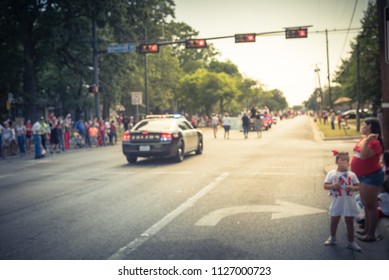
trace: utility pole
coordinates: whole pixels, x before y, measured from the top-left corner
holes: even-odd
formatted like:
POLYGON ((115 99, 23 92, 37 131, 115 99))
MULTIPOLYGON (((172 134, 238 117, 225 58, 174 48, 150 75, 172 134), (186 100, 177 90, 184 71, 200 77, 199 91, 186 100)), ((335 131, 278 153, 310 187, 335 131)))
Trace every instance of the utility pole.
MULTIPOLYGON (((144 80, 145 98, 145 115, 149 114, 149 105, 148 80, 148 57, 147 53, 145 53, 144 58, 144 80)), ((148 41, 147 36, 148 36, 147 31, 147 19, 145 15, 145 19, 144 40, 146 45, 148 41)))
POLYGON ((385 149, 389 149, 389 77, 389 14, 389 4, 387 0, 377 0, 377 5, 379 25, 380 50, 381 64, 381 83, 382 99, 383 121, 382 127, 383 129, 383 138, 385 149))
MULTIPOLYGON (((150 113, 149 110, 148 86, 148 56, 146 53, 144 56, 144 79, 145 97, 145 115, 146 115, 150 113)), ((145 32, 146 34, 146 31, 145 32)))
MULTIPOLYGON (((320 74, 320 69, 317 64, 316 67, 314 71, 317 73, 319 88, 320 97, 319 108, 320 112, 318 113, 321 114, 322 112, 323 97, 323 93, 321 83, 320 76, 319 72, 320 74)), ((319 117, 320 121, 321 123, 321 117, 319 117)))
POLYGON ((93 81, 94 85, 97 89, 97 92, 94 93, 94 101, 95 113, 95 117, 99 119, 100 117, 100 112, 99 103, 100 105, 99 98, 99 80, 98 57, 97 38, 96 29, 96 25, 95 10, 93 10, 92 20, 92 24, 93 50, 93 81))
POLYGON ((333 107, 331 93, 331 82, 329 61, 329 50, 328 35, 328 31, 326 28, 325 32, 326 36, 326 44, 327 62, 327 71, 328 85, 329 103, 330 109, 334 108, 333 107))
POLYGON ((358 39, 357 46, 357 99, 356 118, 357 123, 356 127, 356 131, 360 131, 360 105, 361 101, 360 94, 360 44, 358 39))

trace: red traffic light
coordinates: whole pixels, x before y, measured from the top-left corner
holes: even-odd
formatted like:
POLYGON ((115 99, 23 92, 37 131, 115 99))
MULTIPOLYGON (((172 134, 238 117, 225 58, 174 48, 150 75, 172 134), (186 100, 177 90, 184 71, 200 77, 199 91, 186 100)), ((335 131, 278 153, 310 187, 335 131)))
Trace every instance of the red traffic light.
POLYGON ((256 34, 254 33, 252 34, 236 34, 235 37, 235 43, 251 42, 255 42, 256 36, 256 34))
POLYGON ((139 52, 143 54, 150 53, 158 53, 159 51, 159 45, 157 44, 143 44, 139 46, 139 52))
POLYGON ((292 29, 286 29, 285 31, 286 39, 297 38, 307 38, 308 36, 308 29, 306 28, 294 28, 292 29))
POLYGON ((186 48, 203 48, 207 47, 206 40, 202 39, 189 39, 187 40, 186 41, 186 48))

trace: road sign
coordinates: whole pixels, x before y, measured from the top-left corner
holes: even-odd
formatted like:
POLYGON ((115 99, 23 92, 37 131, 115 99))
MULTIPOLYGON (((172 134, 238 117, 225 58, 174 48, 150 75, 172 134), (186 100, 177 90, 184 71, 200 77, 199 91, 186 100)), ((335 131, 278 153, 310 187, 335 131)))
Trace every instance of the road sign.
POLYGON ((132 105, 141 105, 143 104, 142 95, 143 95, 142 92, 131 92, 131 97, 132 105))
POLYGON ((124 52, 128 52, 135 51, 136 47, 135 44, 129 43, 125 44, 110 44, 107 49, 108 53, 124 52))

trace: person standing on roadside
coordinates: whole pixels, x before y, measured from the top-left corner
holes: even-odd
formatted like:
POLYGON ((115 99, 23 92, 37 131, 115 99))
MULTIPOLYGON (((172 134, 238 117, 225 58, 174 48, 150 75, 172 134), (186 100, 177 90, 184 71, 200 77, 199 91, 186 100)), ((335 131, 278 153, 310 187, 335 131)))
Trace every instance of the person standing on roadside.
POLYGON ((225 139, 229 139, 229 134, 231 126, 231 120, 228 113, 225 113, 225 114, 222 120, 224 131, 224 137, 225 139))
POLYGON ((261 116, 259 111, 258 109, 255 115, 254 121, 255 129, 257 133, 257 137, 260 138, 262 138, 262 121, 261 116))
POLYGON ((342 114, 340 111, 337 116, 338 127, 340 131, 341 128, 342 118, 342 114))
POLYGON ((250 127, 250 120, 248 116, 247 112, 244 112, 244 113, 242 117, 242 124, 244 136, 245 139, 249 138, 248 137, 248 135, 250 127))
POLYGON ((334 130, 335 130, 335 122, 336 116, 334 111, 332 109, 330 115, 331 129, 334 130))
POLYGON ((33 133, 32 129, 32 125, 30 120, 27 120, 25 127, 26 127, 26 150, 27 154, 30 154, 31 150, 32 138, 33 133))
POLYGON ((114 120, 112 120, 110 124, 110 128, 109 139, 111 145, 117 144, 117 137, 116 126, 114 120))
POLYGON ((344 216, 347 229, 348 248, 355 251, 362 251, 361 247, 356 243, 354 241, 354 219, 358 214, 357 206, 354 193, 359 190, 359 182, 356 174, 348 170, 350 161, 349 153, 333 151, 333 152, 336 157, 335 163, 337 164, 337 168, 328 172, 326 178, 325 177, 324 189, 330 191, 331 203, 329 213, 331 218, 330 227, 330 237, 323 244, 327 246, 331 246, 336 244, 336 235, 337 229, 341 216, 344 216))
POLYGON ((51 128, 50 143, 50 153, 53 154, 54 152, 59 153, 60 153, 59 144, 59 140, 58 125, 58 121, 54 118, 50 124, 51 128), (58 151, 57 149, 58 147, 58 151))
POLYGON ((219 120, 218 116, 214 113, 212 115, 211 121, 211 125, 213 130, 214 138, 217 138, 217 128, 219 124, 219 120))
POLYGON ((353 156, 351 162, 351 170, 357 175, 360 182, 360 194, 361 200, 364 206, 365 216, 365 228, 356 232, 362 236, 358 239, 365 242, 372 242, 376 240, 375 233, 378 221, 377 206, 377 197, 380 189, 384 182, 384 172, 380 160, 384 150, 380 124, 377 118, 368 118, 363 121, 361 129, 363 136, 354 147, 353 152, 353 156))
POLYGON ((25 146, 26 132, 26 128, 21 120, 20 120, 16 126, 15 130, 17 138, 17 140, 19 148, 20 155, 21 157, 25 156, 25 146))
POLYGON ((33 137, 35 152, 35 159, 39 159, 43 157, 42 155, 41 144, 41 133, 42 129, 40 121, 36 121, 32 127, 33 133, 33 137))
POLYGON ((72 123, 71 114, 68 114, 65 118, 63 122, 64 134, 64 147, 65 149, 69 149, 70 147, 70 141, 71 131, 72 123))
POLYGON ((106 146, 106 140, 105 142, 106 138, 105 140, 106 134, 106 126, 103 120, 100 120, 99 123, 99 133, 101 144, 101 146, 106 146))
POLYGON ((49 126, 45 121, 44 117, 42 116, 40 120, 41 128, 41 143, 45 151, 48 151, 46 144, 47 135, 49 128, 49 126))
POLYGON ((13 138, 13 134, 12 129, 10 126, 10 124, 9 120, 4 123, 4 126, 2 130, 2 146, 1 144, 2 150, 2 155, 3 159, 7 159, 7 157, 11 155, 11 146, 13 138))

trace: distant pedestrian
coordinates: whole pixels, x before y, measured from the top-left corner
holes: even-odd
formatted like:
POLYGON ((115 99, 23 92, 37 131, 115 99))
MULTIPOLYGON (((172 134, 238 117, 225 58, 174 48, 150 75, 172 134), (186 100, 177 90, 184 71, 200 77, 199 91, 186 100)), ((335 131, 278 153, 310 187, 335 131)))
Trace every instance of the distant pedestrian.
POLYGON ((359 181, 355 173, 348 170, 350 161, 349 153, 333 151, 336 156, 337 169, 329 171, 325 179, 324 189, 330 191, 331 203, 329 213, 331 217, 330 228, 330 236, 324 243, 325 246, 336 245, 336 235, 337 229, 341 216, 344 216, 347 229, 348 248, 355 251, 361 251, 361 247, 356 243, 354 241, 354 219, 358 214, 358 212, 354 192, 359 190, 359 181))
POLYGON ((50 123, 51 127, 50 144, 50 151, 52 155, 55 152, 60 153, 59 144, 60 143, 59 138, 58 121, 55 119, 50 123))
POLYGON ((214 138, 218 137, 217 136, 217 128, 219 124, 219 119, 215 113, 213 115, 212 113, 211 124, 213 130, 214 138))
POLYGON ((242 126, 245 140, 246 139, 248 138, 248 135, 250 127, 250 120, 248 116, 247 112, 244 112, 243 116, 242 117, 242 126))
POLYGON ((254 121, 255 129, 257 133, 257 136, 258 138, 262 138, 262 120, 258 109, 257 111, 254 118, 255 118, 254 121))
POLYGON ((97 139, 98 135, 98 128, 92 123, 89 128, 90 145, 92 148, 93 144, 95 147, 98 147, 97 139))
POLYGON ((103 120, 100 120, 99 123, 99 137, 100 141, 99 142, 101 146, 106 146, 106 141, 105 136, 106 138, 107 129, 105 124, 103 120))
POLYGON ((36 121, 32 127, 33 133, 33 137, 35 152, 35 159, 39 159, 43 157, 42 153, 41 144, 41 136, 42 130, 40 121, 36 121))
POLYGON ((331 129, 335 130, 335 122, 336 116, 334 111, 331 111, 330 115, 331 129))
POLYGON ((341 129, 342 118, 342 114, 340 111, 337 116, 338 128, 341 129))
POLYGON ((115 144, 116 146, 117 142, 117 134, 115 122, 112 120, 110 124, 109 135, 109 140, 111 145, 115 144))
POLYGON ((228 113, 225 113, 225 114, 222 120, 224 131, 224 137, 225 139, 229 139, 229 134, 231 126, 231 120, 228 113))
POLYGON ((124 132, 125 130, 126 132, 129 128, 130 120, 128 116, 126 115, 123 119, 124 132))
POLYGON ((72 123, 71 114, 68 114, 65 118, 63 122, 64 132, 64 147, 65 149, 69 149, 70 147, 70 141, 71 131, 72 123))
POLYGON ((31 150, 31 146, 33 141, 32 136, 32 125, 30 120, 27 120, 25 127, 26 127, 26 140, 25 138, 26 150, 27 154, 30 154, 31 150))
POLYGON ((26 132, 26 128, 23 123, 22 121, 19 121, 15 128, 15 131, 19 148, 19 152, 21 157, 25 156, 25 146, 26 132))
POLYGON ((48 150, 46 144, 46 142, 48 131, 50 131, 50 127, 49 126, 45 121, 44 117, 43 116, 40 118, 41 130, 41 145, 42 143, 44 153, 48 150))
POLYGON ((7 159, 7 157, 11 155, 11 147, 13 139, 13 133, 12 129, 9 124, 9 121, 6 121, 2 130, 2 143, 1 145, 2 151, 1 151, 3 159, 7 159))

